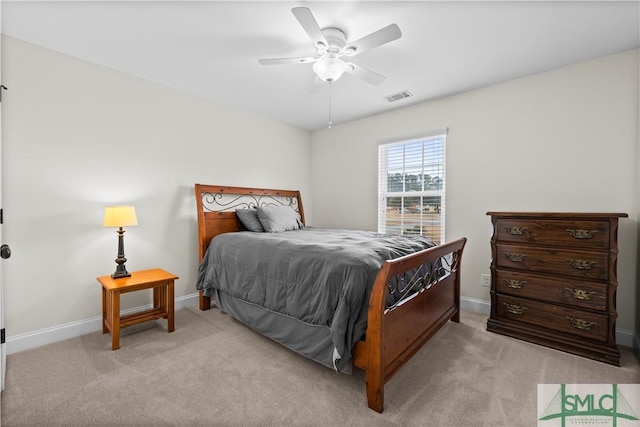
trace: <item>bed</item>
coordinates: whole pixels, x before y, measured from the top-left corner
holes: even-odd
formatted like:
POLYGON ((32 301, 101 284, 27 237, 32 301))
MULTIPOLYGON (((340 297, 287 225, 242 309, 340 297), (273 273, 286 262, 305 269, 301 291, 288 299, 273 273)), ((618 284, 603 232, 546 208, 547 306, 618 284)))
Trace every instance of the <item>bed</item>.
POLYGON ((384 384, 449 320, 459 323, 460 267, 466 237, 437 246, 422 236, 393 236, 361 231, 325 229, 305 226, 304 211, 299 191, 235 187, 195 184, 198 225, 199 265, 198 275, 199 309, 209 310, 213 299, 219 308, 253 329, 299 353, 336 370, 349 370, 352 366, 365 370, 367 406, 380 413, 384 407, 384 384), (258 211, 267 232, 259 232, 245 215, 256 217, 258 211), (280 221, 282 212, 288 221, 280 221))

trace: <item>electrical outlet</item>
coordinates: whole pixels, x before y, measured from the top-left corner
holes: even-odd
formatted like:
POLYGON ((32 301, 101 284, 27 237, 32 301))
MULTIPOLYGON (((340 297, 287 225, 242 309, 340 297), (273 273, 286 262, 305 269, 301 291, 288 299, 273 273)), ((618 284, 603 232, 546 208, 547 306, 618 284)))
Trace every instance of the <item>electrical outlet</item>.
POLYGON ((481 277, 481 286, 486 287, 490 287, 491 285, 491 276, 488 274, 482 274, 481 277))

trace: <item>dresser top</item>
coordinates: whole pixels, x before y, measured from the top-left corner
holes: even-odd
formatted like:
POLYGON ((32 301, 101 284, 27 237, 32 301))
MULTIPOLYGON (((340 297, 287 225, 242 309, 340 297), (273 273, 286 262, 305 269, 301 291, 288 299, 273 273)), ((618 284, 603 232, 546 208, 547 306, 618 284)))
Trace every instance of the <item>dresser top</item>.
POLYGON ((557 218, 565 218, 569 217, 576 218, 610 218, 615 217, 624 218, 628 217, 628 213, 604 213, 582 212, 501 212, 491 211, 486 213, 488 215, 502 217, 519 217, 523 218, 534 217, 557 218))

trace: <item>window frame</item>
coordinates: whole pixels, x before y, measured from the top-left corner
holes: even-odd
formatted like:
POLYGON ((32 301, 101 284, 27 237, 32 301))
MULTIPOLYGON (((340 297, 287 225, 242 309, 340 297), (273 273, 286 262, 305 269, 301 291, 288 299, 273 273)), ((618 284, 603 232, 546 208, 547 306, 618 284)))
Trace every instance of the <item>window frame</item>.
POLYGON ((438 243, 445 243, 446 217, 446 150, 448 129, 428 133, 416 138, 378 144, 378 231, 382 233, 389 233, 389 211, 388 198, 400 198, 401 203, 399 207, 391 209, 398 209, 400 234, 412 234, 406 232, 412 226, 419 226, 419 234, 426 235, 438 243), (414 163, 412 176, 418 175, 422 186, 419 191, 407 189, 407 177, 413 167, 407 166, 407 147, 416 146, 421 143, 421 151, 420 172, 416 173, 414 163), (433 226, 427 226, 426 221, 433 221, 425 219, 424 204, 424 198, 440 197, 439 223, 440 231, 439 236, 428 235, 426 231, 431 230, 434 234, 433 226), (390 170, 400 174, 402 182, 402 191, 389 191, 389 185, 390 170), (420 197, 419 218, 408 218, 410 208, 406 203, 406 199, 420 197), (402 164, 395 167, 390 167, 389 155, 392 148, 402 147, 402 164), (425 175, 441 177, 441 187, 437 189, 424 189, 425 175), (438 156, 425 156, 425 149, 431 140, 438 151, 438 156), (434 169, 436 174, 426 173, 434 169))

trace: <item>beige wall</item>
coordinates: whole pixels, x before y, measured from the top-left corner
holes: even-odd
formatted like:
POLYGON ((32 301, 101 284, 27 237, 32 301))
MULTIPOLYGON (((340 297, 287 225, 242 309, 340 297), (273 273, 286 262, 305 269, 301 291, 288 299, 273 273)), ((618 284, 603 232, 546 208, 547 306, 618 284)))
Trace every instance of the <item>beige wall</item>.
MULTIPOLYGON (((196 293, 197 251, 194 182, 274 188, 299 188, 306 199, 310 199, 310 133, 277 122, 249 114, 109 69, 9 38, 2 37, 2 83, 9 88, 3 99, 3 205, 5 213, 4 240, 11 245, 13 256, 3 263, 6 329, 8 337, 100 316, 100 289, 95 277, 115 272, 117 244, 115 229, 101 228, 104 206, 112 204, 134 204, 140 225, 126 229, 125 249, 128 270, 162 267, 181 277, 176 283, 176 297, 196 293)), ((123 296, 123 308, 149 304, 151 298, 142 292, 123 296)))
POLYGON ((486 211, 591 211, 628 213, 630 218, 621 220, 619 235, 620 256, 619 260, 618 327, 630 331, 634 329, 638 227, 638 49, 442 99, 396 110, 392 112, 340 125, 312 133, 312 187, 315 225, 377 230, 377 146, 381 143, 415 137, 433 130, 449 128, 447 143, 447 240, 465 236, 469 239, 463 261, 462 295, 467 298, 489 301, 488 288, 480 287, 480 274, 489 274, 491 223, 486 211))

